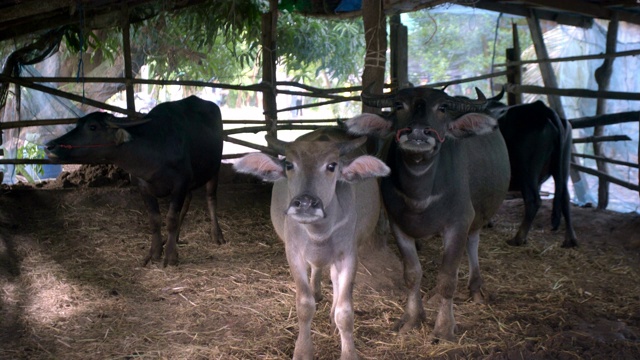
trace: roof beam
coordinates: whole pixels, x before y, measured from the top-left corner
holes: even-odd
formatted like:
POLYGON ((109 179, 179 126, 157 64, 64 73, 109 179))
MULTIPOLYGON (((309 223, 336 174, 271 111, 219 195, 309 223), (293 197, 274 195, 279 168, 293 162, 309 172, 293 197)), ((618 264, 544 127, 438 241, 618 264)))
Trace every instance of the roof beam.
MULTIPOLYGON (((563 14, 541 9, 536 9, 539 19, 553 21, 559 24, 585 28, 590 28, 593 23, 592 17, 590 17, 569 13, 563 14)), ((529 16, 529 7, 521 4, 510 3, 499 1, 481 0, 470 5, 460 4, 462 5, 479 8, 487 10, 525 17, 525 18, 529 16)))

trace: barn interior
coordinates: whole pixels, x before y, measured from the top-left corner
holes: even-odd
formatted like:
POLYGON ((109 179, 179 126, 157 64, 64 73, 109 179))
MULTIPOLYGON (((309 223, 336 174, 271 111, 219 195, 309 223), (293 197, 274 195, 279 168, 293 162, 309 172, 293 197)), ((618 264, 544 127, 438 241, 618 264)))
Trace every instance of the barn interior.
MULTIPOLYGON (((219 191, 220 221, 229 243, 220 247, 211 243, 206 229, 207 213, 202 193, 196 193, 182 234, 180 266, 164 268, 156 263, 143 268, 140 261, 148 246, 146 211, 127 174, 113 167, 55 163, 48 159, 27 158, 5 148, 0 163, 5 170, 0 203, 0 359, 102 358, 263 359, 291 359, 296 335, 295 292, 281 242, 273 231, 269 216, 271 185, 233 173, 227 163, 219 191), (10 181, 6 168, 37 164, 59 170, 47 181, 10 181)), ((545 198, 526 246, 512 247, 505 243, 517 229, 523 210, 522 199, 507 199, 489 228, 483 229, 479 261, 486 277, 487 304, 476 305, 467 298, 468 269, 463 259, 455 301, 458 342, 429 342, 436 309, 427 305, 427 322, 421 329, 400 335, 391 330, 405 302, 401 262, 390 233, 379 234, 385 247, 362 255, 355 288, 356 344, 361 359, 388 359, 635 358, 640 356, 640 221, 638 217, 638 132, 640 91, 634 88, 621 89, 592 81, 596 88, 573 87, 562 81, 572 75, 557 73, 532 86, 522 81, 523 68, 535 62, 515 57, 503 68, 510 104, 528 102, 536 95, 557 110, 570 99, 589 99, 589 116, 578 112, 582 101, 564 110, 576 129, 589 129, 583 143, 594 144, 628 138, 625 157, 604 165, 594 159, 574 160, 572 175, 594 180, 591 194, 579 200, 576 192, 572 210, 580 247, 569 250, 561 248, 562 231, 550 231, 551 200, 545 198), (615 211, 610 188, 620 189, 632 205, 615 211), (614 124, 635 124, 635 130, 599 132, 594 128, 614 124), (596 110, 606 98, 617 102, 596 110), (623 171, 612 170, 613 165, 624 167, 623 171)), ((259 29, 263 34, 262 68, 269 69, 276 61, 270 46, 278 41, 273 32, 279 11, 295 11, 314 18, 363 19, 365 30, 389 26, 389 39, 369 38, 361 84, 342 93, 282 83, 275 72, 264 71, 254 85, 212 83, 207 79, 143 79, 127 40, 133 25, 171 13, 214 6, 216 1, 82 0, 11 0, 0 3, 0 46, 13 49, 1 65, 0 98, 2 142, 21 137, 25 127, 45 138, 72 125, 82 113, 99 109, 132 116, 148 111, 135 100, 136 87, 147 84, 195 86, 262 93, 258 117, 236 123, 225 117, 225 147, 239 146, 224 159, 229 162, 248 151, 269 151, 264 142, 248 142, 237 136, 241 131, 286 134, 288 130, 307 131, 325 122, 289 123, 282 106, 275 100, 290 91, 299 96, 319 96, 325 101, 358 102, 361 89, 374 82, 373 92, 390 92, 409 83, 401 13, 432 9, 434 18, 454 5, 525 18, 536 44, 536 65, 579 62, 582 57, 544 61, 545 25, 558 24, 577 29, 604 29, 607 50, 581 56, 615 64, 612 77, 629 78, 629 65, 620 68, 620 61, 640 55, 637 40, 621 50, 622 39, 608 36, 624 26, 640 27, 640 5, 634 0, 509 1, 363 0, 354 6, 348 1, 264 1, 259 29), (20 67, 39 62, 58 50, 64 36, 54 30, 75 28, 91 31, 118 27, 123 34, 122 61, 94 70, 87 60, 84 74, 77 73, 78 59, 71 61, 64 76, 17 72, 20 67), (27 96, 20 100, 20 93, 39 93, 57 99, 48 113, 26 114, 27 96), (367 59, 386 55, 389 41, 389 75, 367 59), (120 105, 108 104, 104 95, 116 88, 123 93, 120 105)), ((338 358, 340 344, 329 319, 331 286, 328 280, 322 288, 326 299, 318 304, 313 326, 317 358, 338 358)), ((425 301, 432 293, 441 250, 441 237, 423 240, 420 255, 424 270, 423 291, 425 301)), ((426 84, 435 87, 460 84, 468 79, 426 84)), ((604 157, 611 154, 594 146, 591 156, 604 157)), ((597 65, 585 71, 593 79, 597 65)))

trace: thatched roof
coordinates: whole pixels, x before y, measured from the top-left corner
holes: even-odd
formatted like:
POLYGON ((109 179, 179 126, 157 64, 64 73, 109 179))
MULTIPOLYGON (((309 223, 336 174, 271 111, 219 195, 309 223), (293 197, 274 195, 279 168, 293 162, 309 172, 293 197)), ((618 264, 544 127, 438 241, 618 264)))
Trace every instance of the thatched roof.
MULTIPOLYGON (((99 28, 116 26, 122 23, 124 9, 129 10, 129 22, 136 22, 155 15, 162 11, 171 11, 201 3, 207 0, 179 0, 169 1, 135 0, 5 0, 0 3, 0 41, 39 31, 48 30, 62 25, 83 23, 90 28, 99 28)), ((594 18, 609 19, 616 15, 623 21, 640 24, 640 7, 636 0, 536 0, 526 1, 508 0, 459 0, 455 1, 435 0, 383 0, 383 6, 387 14, 415 11, 423 8, 432 7, 447 3, 452 3, 516 15, 527 16, 531 8, 536 10, 539 18, 576 26, 588 27, 594 18)), ((281 0, 279 7, 292 9, 310 16, 341 17, 354 17, 362 15, 360 10, 336 13, 336 8, 343 2, 349 0, 281 0)))

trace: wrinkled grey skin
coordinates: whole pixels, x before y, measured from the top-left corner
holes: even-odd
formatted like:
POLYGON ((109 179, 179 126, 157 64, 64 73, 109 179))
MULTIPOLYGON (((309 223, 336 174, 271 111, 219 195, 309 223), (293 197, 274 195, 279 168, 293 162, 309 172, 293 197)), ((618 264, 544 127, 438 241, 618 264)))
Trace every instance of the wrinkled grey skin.
POLYGON ((105 112, 96 112, 80 118, 75 128, 66 134, 46 144, 46 150, 50 158, 56 158, 68 163, 98 163, 115 164, 131 174, 133 182, 137 184, 149 214, 152 242, 148 255, 144 259, 144 266, 151 260, 160 261, 164 244, 161 233, 162 221, 157 198, 170 196, 170 205, 166 218, 168 237, 165 248, 164 266, 178 264, 177 245, 181 223, 189 207, 192 190, 206 184, 206 196, 210 214, 213 240, 219 244, 225 243, 224 238, 218 223, 216 211, 216 193, 223 146, 222 120, 218 105, 192 96, 182 100, 160 104, 154 108, 142 119, 117 118, 105 112))
POLYGON ((433 339, 454 340, 455 323, 453 309, 453 298, 456 288, 459 265, 466 248, 469 260, 470 274, 468 286, 475 301, 483 302, 481 290, 482 280, 479 268, 478 249, 480 230, 496 212, 503 200, 507 191, 510 173, 506 146, 497 126, 497 120, 483 113, 487 101, 480 92, 478 100, 454 98, 441 91, 427 88, 402 89, 396 94, 375 99, 368 98, 363 93, 363 101, 369 105, 394 108, 389 119, 373 114, 363 114, 347 121, 346 124, 352 134, 388 137, 387 150, 383 157, 391 170, 391 176, 381 180, 381 191, 393 234, 397 241, 404 265, 404 277, 408 295, 404 313, 394 328, 402 333, 420 326, 426 319, 420 288, 422 271, 416 248, 416 240, 438 234, 443 234, 444 252, 436 283, 435 294, 430 301, 437 309, 437 317, 432 335, 433 339))
POLYGON ((260 153, 247 155, 234 165, 236 171, 256 175, 265 180, 274 182, 271 204, 271 220, 278 236, 284 241, 287 258, 296 287, 296 307, 298 318, 299 332, 294 351, 293 359, 314 359, 314 350, 311 338, 311 324, 316 308, 316 302, 321 300, 321 273, 323 268, 329 268, 333 287, 333 301, 331 309, 331 322, 339 331, 341 339, 341 359, 357 359, 353 335, 354 318, 352 300, 352 291, 358 263, 357 256, 358 241, 373 235, 380 208, 380 197, 376 177, 388 175, 389 170, 380 159, 363 154, 361 147, 366 138, 350 140, 342 130, 330 128, 313 131, 288 144, 269 137, 270 146, 284 152, 285 160, 280 160, 260 153))

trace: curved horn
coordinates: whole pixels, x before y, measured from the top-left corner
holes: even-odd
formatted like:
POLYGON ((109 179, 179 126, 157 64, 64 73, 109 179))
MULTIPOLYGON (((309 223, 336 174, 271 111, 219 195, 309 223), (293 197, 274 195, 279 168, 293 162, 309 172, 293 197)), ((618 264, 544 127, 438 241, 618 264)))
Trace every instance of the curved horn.
POLYGON ((339 145, 340 149, 339 153, 341 157, 342 156, 345 155, 349 153, 363 145, 367 140, 367 136, 362 136, 355 139, 345 142, 344 142, 339 145))
POLYGON ((505 87, 503 85, 500 92, 500 93, 488 99, 488 101, 493 102, 499 102, 502 98, 504 95, 505 91, 505 87))
POLYGON ((120 118, 112 116, 104 121, 111 127, 118 128, 125 128, 143 124, 148 122, 153 119, 149 117, 135 118, 128 117, 120 118))
POLYGON ((462 114, 472 112, 481 112, 485 110, 488 104, 488 101, 483 93, 476 87, 476 91, 478 95, 478 99, 474 100, 462 97, 454 97, 451 102, 453 110, 461 112, 462 114))
POLYGON ((371 89, 374 85, 374 83, 370 83, 362 92, 361 95, 361 100, 365 105, 378 108, 391 107, 393 106, 395 95, 390 93, 388 94, 377 95, 371 94, 371 89))
POLYGON ((270 147, 276 151, 279 154, 284 156, 285 155, 286 147, 287 147, 289 143, 278 139, 270 134, 266 134, 268 135, 265 135, 265 139, 270 147))

